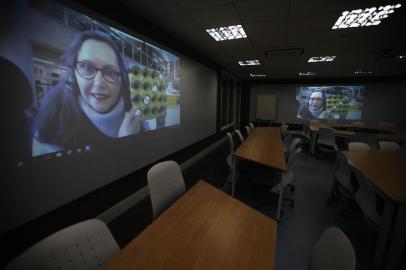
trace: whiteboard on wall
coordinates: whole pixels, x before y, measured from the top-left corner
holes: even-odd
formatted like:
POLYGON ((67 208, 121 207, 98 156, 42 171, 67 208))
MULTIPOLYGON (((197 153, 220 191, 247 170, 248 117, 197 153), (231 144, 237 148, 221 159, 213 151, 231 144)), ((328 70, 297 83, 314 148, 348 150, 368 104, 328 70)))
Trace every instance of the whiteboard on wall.
POLYGON ((256 119, 265 120, 275 120, 276 118, 276 95, 264 94, 258 94, 257 96, 256 109, 256 119))

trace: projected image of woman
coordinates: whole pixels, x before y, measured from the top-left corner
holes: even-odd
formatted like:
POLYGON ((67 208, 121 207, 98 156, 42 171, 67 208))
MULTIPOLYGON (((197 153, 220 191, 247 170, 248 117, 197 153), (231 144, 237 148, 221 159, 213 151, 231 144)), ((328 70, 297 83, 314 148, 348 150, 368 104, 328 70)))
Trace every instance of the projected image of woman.
POLYGON ((326 110, 326 100, 325 95, 322 91, 318 90, 314 90, 309 96, 307 103, 301 106, 299 110, 298 115, 299 118, 310 119, 323 119, 334 118, 333 114, 330 112, 326 110))
POLYGON ((66 78, 60 81, 54 88, 49 91, 41 102, 41 107, 34 124, 33 155, 39 155, 64 149, 73 149, 90 145, 94 146, 107 144, 114 138, 126 136, 139 132, 142 127, 141 112, 131 104, 128 77, 124 62, 117 47, 108 35, 97 31, 86 31, 78 34, 62 58, 68 69, 66 78))

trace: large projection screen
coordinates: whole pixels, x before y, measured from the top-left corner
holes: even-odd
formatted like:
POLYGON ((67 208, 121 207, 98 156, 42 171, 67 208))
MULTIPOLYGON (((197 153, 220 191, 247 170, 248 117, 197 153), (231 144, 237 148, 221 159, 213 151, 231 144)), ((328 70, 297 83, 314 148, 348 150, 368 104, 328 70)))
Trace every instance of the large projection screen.
MULTIPOLYGON (((2 219, 0 233, 4 232, 46 213, 209 136, 216 132, 217 72, 185 57, 99 15, 77 8, 73 9, 59 3, 48 1, 7 1, 1 4, 0 56, 12 64, 8 68, 12 75, 6 79, 7 90, 3 98, 9 100, 6 110, 7 121, 13 124, 3 132, 9 140, 6 150, 7 168, 0 182, 1 195, 0 212, 2 219), (27 106, 17 107, 19 88, 10 84, 14 78, 21 77, 27 81, 31 99, 27 106)), ((143 185, 146 179, 133 179, 143 185)))

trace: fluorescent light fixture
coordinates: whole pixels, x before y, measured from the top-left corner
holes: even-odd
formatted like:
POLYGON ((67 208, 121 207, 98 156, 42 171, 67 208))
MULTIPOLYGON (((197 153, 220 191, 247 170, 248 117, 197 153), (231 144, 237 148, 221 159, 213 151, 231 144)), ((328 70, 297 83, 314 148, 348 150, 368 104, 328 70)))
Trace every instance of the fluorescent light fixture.
POLYGON ((406 59, 406 55, 399 55, 398 58, 401 59, 406 59))
POLYGON ((359 75, 369 75, 373 73, 372 71, 366 71, 358 70, 354 72, 354 74, 359 75))
POLYGON ((315 56, 310 58, 309 58, 308 62, 329 62, 333 61, 336 57, 337 56, 315 56))
POLYGON ((264 74, 250 74, 250 77, 255 78, 266 77, 266 75, 264 74))
POLYGON ((232 26, 222 27, 210 29, 206 29, 206 33, 207 32, 217 41, 231 40, 236 39, 247 38, 247 36, 242 26, 240 25, 236 25, 232 26))
POLYGON ((394 10, 401 7, 401 4, 397 4, 395 5, 391 5, 381 6, 377 8, 373 7, 364 9, 364 10, 360 9, 349 11, 344 11, 338 19, 332 28, 332 29, 336 29, 357 27, 370 26, 375 25, 379 25, 383 19, 388 18, 389 14, 394 13, 394 10))
POLYGON ((260 65, 260 64, 259 60, 247 60, 243 61, 238 61, 238 64, 242 66, 247 66, 260 65))
POLYGON ((316 74, 313 72, 299 72, 299 76, 312 76, 316 74))

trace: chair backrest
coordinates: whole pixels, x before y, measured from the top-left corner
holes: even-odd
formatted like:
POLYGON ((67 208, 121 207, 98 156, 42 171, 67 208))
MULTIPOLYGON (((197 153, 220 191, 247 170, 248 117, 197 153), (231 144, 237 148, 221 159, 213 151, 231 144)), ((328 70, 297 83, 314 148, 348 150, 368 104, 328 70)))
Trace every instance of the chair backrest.
POLYGON ((311 254, 309 261, 309 270, 356 270, 356 258, 354 249, 350 241, 347 237, 342 230, 333 226, 326 229, 314 247, 311 254))
POLYGON ((228 137, 229 145, 229 153, 226 160, 227 164, 231 170, 232 168, 233 170, 233 166, 234 152, 235 151, 233 137, 231 133, 229 132, 227 132, 226 135, 228 137))
POLYGON ((336 119, 329 118, 328 120, 327 118, 327 124, 331 126, 332 125, 338 124, 337 123, 336 119))
POLYGON ((377 205, 377 195, 374 188, 366 177, 359 169, 352 165, 351 168, 352 172, 355 174, 358 184, 358 188, 354 196, 357 203, 370 222, 371 220, 373 225, 377 228, 381 226, 382 216, 378 212, 376 207, 377 205))
POLYGON ((401 149, 399 144, 397 142, 389 141, 379 141, 379 149, 386 150, 399 150, 401 149))
POLYGON ((298 138, 294 138, 291 142, 288 149, 288 153, 287 151, 288 158, 293 154, 302 141, 302 139, 298 138))
POLYGON ((251 133, 251 130, 249 126, 247 126, 249 125, 245 126, 245 128, 247 136, 251 133))
POLYGON ((360 142, 351 142, 349 143, 348 144, 348 148, 350 151, 353 150, 370 150, 370 146, 366 143, 360 142))
POLYGON ((281 177, 281 181, 271 189, 272 192, 277 193, 279 192, 291 183, 294 179, 294 163, 299 154, 302 150, 300 147, 295 149, 295 150, 290 156, 288 160, 287 167, 287 171, 282 173, 281 177))
POLYGON ((335 177, 337 180, 346 191, 348 193, 351 195, 355 195, 356 189, 352 183, 351 182, 351 167, 348 163, 347 157, 341 152, 337 150, 336 161, 336 166, 335 177))
POLYGON ((83 270, 92 269, 98 269, 117 252, 119 251, 119 247, 116 242, 105 223, 96 219, 90 219, 71 226, 61 230, 47 237, 31 247, 16 258, 4 269, 9 270, 40 269, 42 270, 59 269, 79 269, 83 270))
POLYGON ((372 149, 377 149, 378 147, 378 139, 376 134, 370 133, 360 132, 356 132, 352 138, 351 137, 351 142, 360 142, 367 143, 370 147, 372 149))
POLYGON ((235 132, 240 140, 241 144, 244 140, 244 138, 240 130, 238 129, 236 129, 235 132))
POLYGON ((185 184, 180 167, 175 161, 163 161, 152 166, 147 173, 147 177, 153 213, 153 218, 155 219, 185 192, 185 184))
POLYGON ((249 125, 251 129, 252 130, 253 130, 255 126, 254 125, 251 121, 249 124, 249 125))

